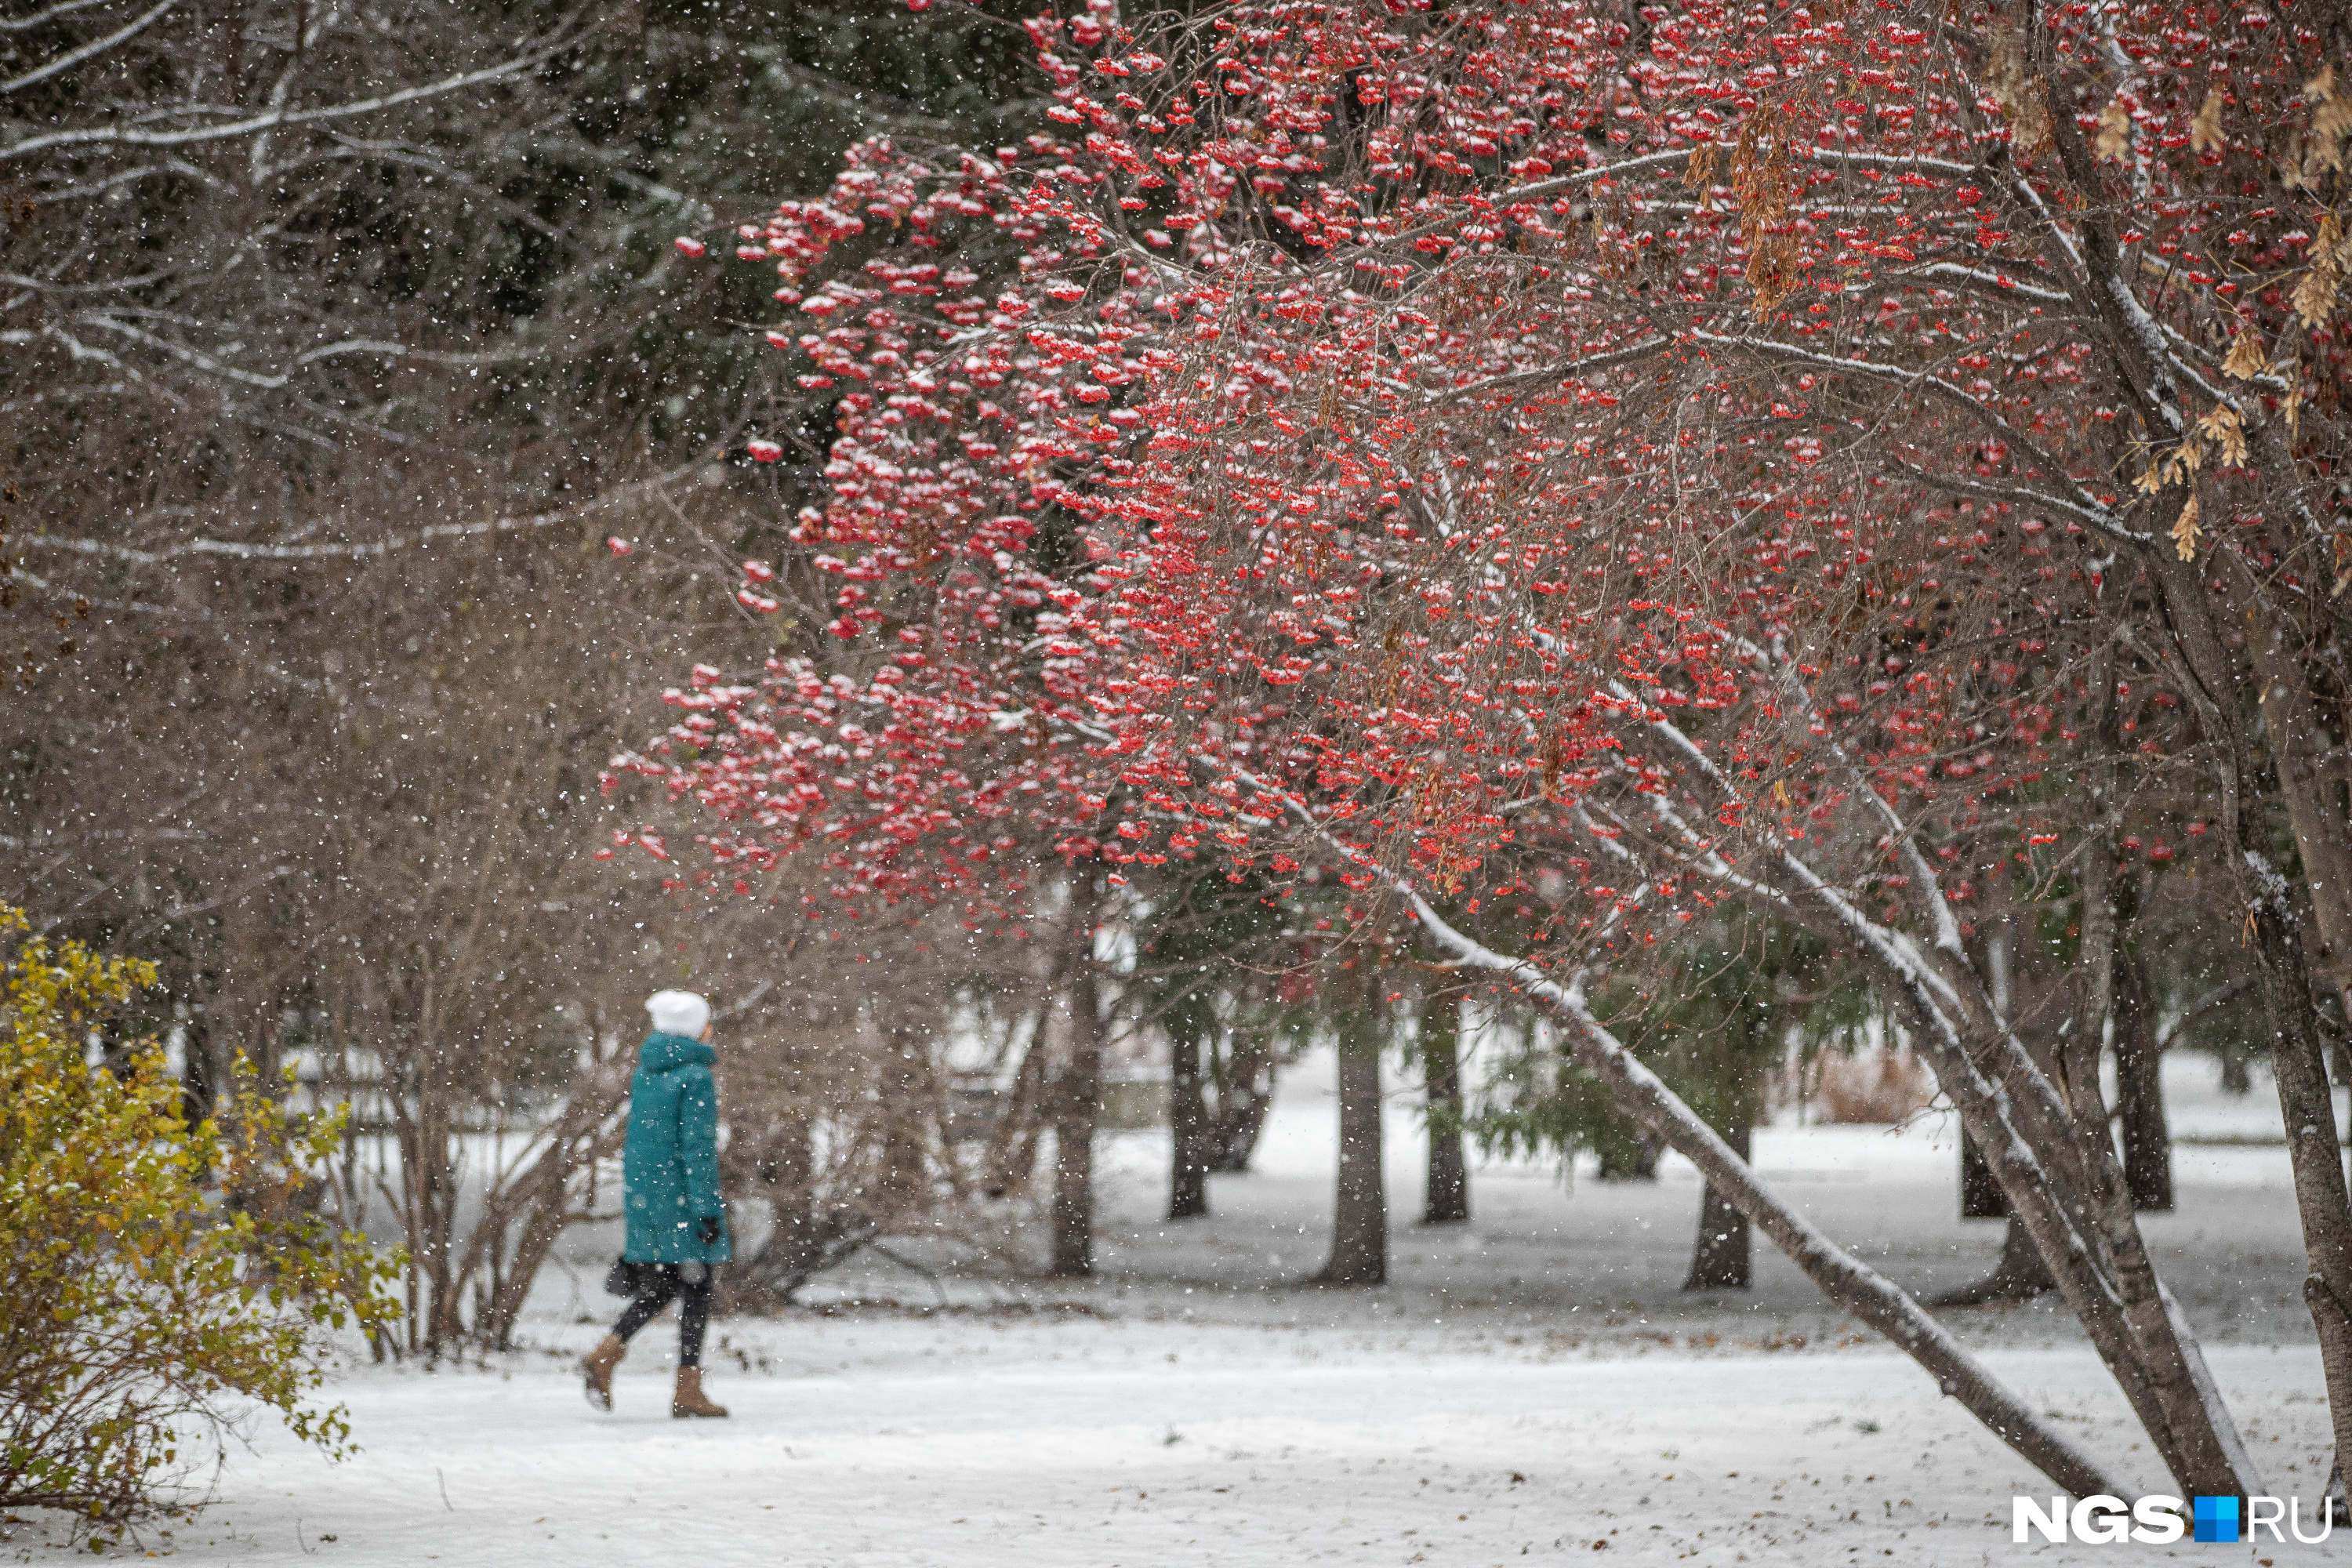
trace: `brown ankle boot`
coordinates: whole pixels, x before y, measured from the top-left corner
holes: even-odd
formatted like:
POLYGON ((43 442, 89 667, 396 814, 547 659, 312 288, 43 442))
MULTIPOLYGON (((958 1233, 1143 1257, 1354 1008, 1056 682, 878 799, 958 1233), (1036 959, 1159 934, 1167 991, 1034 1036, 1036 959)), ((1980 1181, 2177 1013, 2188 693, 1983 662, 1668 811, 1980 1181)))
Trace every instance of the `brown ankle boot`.
POLYGON ((674 1418, 725 1418, 729 1414, 727 1409, 709 1401, 702 1392, 699 1368, 680 1366, 677 1373, 671 1412, 674 1418))
POLYGON ((625 1354, 625 1343, 608 1332, 580 1363, 586 1397, 593 1407, 606 1411, 612 1410, 612 1382, 614 1372, 625 1354))

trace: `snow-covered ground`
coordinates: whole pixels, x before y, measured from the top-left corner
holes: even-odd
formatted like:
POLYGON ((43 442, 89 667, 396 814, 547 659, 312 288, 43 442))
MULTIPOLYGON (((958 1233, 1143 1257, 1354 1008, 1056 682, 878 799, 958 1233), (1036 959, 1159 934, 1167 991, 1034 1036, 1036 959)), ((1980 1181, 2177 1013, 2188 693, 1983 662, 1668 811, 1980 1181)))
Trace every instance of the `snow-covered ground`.
MULTIPOLYGON (((656 1323, 622 1370, 615 1414, 590 1413, 568 1368, 615 1305, 592 1290, 610 1242, 583 1235, 536 1300, 526 1352, 459 1370, 355 1368, 339 1385, 364 1452, 335 1468, 266 1429, 224 1472, 215 1507, 148 1545, 198 1563, 952 1565, 1503 1563, 1572 1552, 1615 1563, 1981 1564, 2010 1557, 2088 1563, 2125 1553, 2211 1565, 2251 1558, 2247 1547, 2013 1547, 2010 1497, 2048 1489, 1901 1359, 1825 1305, 1790 1265, 1762 1247, 1753 1292, 1689 1299, 1678 1291, 1699 1198, 1695 1174, 1670 1158, 1655 1184, 1608 1185, 1530 1166, 1480 1169, 1468 1227, 1418 1226, 1420 1142, 1402 1096, 1390 1127, 1394 1282, 1373 1291, 1305 1287, 1327 1247, 1333 1120, 1328 1072, 1310 1063, 1287 1079, 1254 1173, 1213 1182, 1210 1219, 1162 1224, 1164 1134, 1123 1134, 1108 1147, 1101 1279, 1078 1287, 1005 1277, 930 1279, 880 1260, 823 1283, 807 1312, 715 1325, 707 1377, 731 1420, 687 1425, 666 1415, 674 1329, 656 1323)), ((2327 1461, 2318 1363, 2297 1293, 2303 1265, 2286 1163, 2266 1080, 2248 1100, 2218 1096, 2210 1062, 2179 1058, 2168 1082, 2181 1133, 2226 1140, 2179 1149, 2179 1213, 2147 1217, 2151 1244, 2199 1327, 2273 1491, 2316 1497, 2327 1461)), ((1989 1268, 2000 1226, 1957 1220, 1956 1154, 1947 1125, 1931 1117, 1904 1130, 1781 1127, 1758 1135, 1759 1167, 1833 1235, 1907 1285, 1932 1290, 1989 1268)), ((2105 1374, 2062 1311, 2037 1307, 1946 1315, 1995 1365, 2135 1483, 2166 1484, 2105 1374)), ((47 1561, 63 1532, 19 1526, 12 1546, 47 1561)))

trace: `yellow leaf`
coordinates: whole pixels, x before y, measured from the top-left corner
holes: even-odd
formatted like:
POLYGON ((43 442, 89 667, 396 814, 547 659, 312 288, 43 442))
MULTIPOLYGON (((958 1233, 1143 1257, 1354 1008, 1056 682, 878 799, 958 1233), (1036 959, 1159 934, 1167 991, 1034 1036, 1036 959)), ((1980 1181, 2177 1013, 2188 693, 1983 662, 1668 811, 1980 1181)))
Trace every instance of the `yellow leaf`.
POLYGON ((2157 464, 2151 463, 2135 483, 2137 489, 2145 493, 2152 495, 2161 491, 2166 482, 2157 464))
POLYGON ((2193 489, 2186 500, 2171 531, 2179 559, 2185 562, 2195 560, 2200 538, 2199 514, 2200 509, 2193 489))
POLYGON ((2209 92, 2191 124, 2190 142, 2192 151, 2200 154, 2226 147, 2226 139, 2221 128, 2221 115, 2224 105, 2224 96, 2219 88, 2209 92))

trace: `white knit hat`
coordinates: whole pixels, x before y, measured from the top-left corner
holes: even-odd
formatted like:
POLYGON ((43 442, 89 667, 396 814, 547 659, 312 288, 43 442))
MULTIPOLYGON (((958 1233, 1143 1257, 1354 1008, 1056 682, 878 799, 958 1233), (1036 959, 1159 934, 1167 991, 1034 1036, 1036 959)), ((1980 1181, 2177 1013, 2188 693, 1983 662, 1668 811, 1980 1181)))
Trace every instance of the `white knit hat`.
POLYGON ((711 1011, 709 1002, 697 994, 679 990, 663 990, 649 996, 645 1005, 656 1031, 691 1037, 698 1037, 709 1022, 711 1011))

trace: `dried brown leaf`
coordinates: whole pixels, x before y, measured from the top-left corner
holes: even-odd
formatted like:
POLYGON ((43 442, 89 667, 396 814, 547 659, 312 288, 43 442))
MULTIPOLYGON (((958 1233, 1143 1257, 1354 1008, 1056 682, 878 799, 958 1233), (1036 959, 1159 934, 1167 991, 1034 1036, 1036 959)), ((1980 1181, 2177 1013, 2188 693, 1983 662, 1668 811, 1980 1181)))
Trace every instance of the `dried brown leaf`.
POLYGON ((1719 143, 1706 142, 1695 147, 1689 158, 1682 183, 1687 189, 1702 189, 1709 183, 1719 151, 1719 143))
POLYGON ((2291 303, 2297 316, 2310 328, 2315 329, 2325 325, 2332 313, 2336 297, 2338 278, 2331 259, 2321 259, 2315 262, 2303 275, 2291 296, 2291 303))
POLYGON ((2226 138, 2221 126, 2221 117, 2225 102, 2222 91, 2215 88, 2209 91, 2190 126, 2190 145, 2193 152, 2201 154, 2226 147, 2226 138))
POLYGON ((2239 332, 2222 366, 2225 373, 2237 379, 2248 379, 2263 373, 2266 363, 2264 352, 2255 329, 2248 328, 2239 332))
POLYGON ((2010 124, 2012 148, 2026 154, 2043 148, 2053 141, 2053 125, 2045 95, 2041 91, 2026 58, 2022 37, 2010 33, 1996 39, 1987 79, 2010 124))
POLYGON ((2178 558, 2183 562, 2194 560, 2200 538, 2199 501, 2193 488, 2185 501, 2169 534, 2175 542, 2178 558))
POLYGON ((2242 424, 2236 413, 2226 405, 2217 405, 2200 423, 2200 430, 2219 447, 2221 466, 2225 468, 2242 467, 2247 455, 2247 445, 2242 424))
POLYGON ((2095 153, 2102 162, 2120 163, 2128 157, 2131 150, 2131 119, 2119 99, 2111 99, 2098 117, 2098 131, 2094 142, 2095 153))

